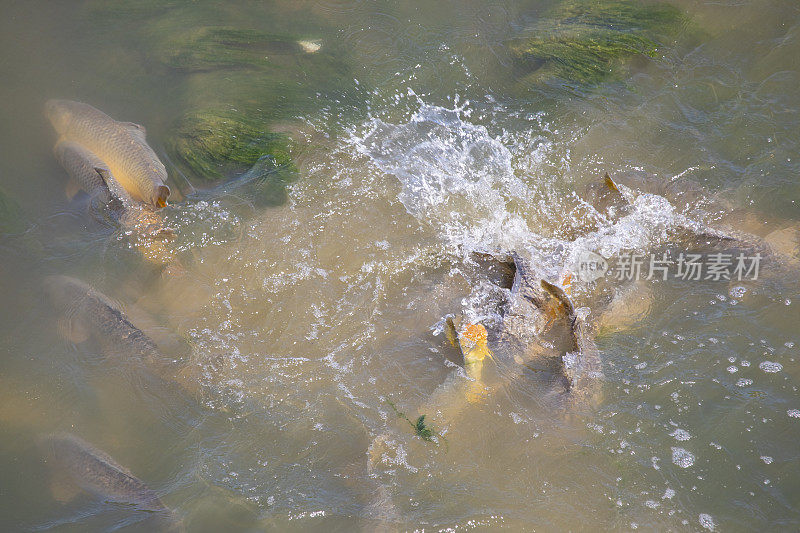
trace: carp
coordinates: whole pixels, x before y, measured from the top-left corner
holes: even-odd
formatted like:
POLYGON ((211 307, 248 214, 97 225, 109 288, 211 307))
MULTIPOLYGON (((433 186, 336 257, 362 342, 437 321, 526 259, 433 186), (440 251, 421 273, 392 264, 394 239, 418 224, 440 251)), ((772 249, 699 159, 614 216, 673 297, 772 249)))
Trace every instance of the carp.
POLYGON ((131 122, 118 122, 99 110, 87 104, 66 100, 49 100, 45 105, 45 114, 60 137, 57 145, 67 141, 75 144, 67 145, 71 149, 77 144, 83 149, 79 152, 72 150, 69 154, 71 167, 99 168, 108 170, 133 199, 157 207, 164 207, 171 191, 165 184, 167 177, 166 168, 146 141, 144 127, 131 122), (78 158, 82 154, 85 159, 78 164, 78 158))

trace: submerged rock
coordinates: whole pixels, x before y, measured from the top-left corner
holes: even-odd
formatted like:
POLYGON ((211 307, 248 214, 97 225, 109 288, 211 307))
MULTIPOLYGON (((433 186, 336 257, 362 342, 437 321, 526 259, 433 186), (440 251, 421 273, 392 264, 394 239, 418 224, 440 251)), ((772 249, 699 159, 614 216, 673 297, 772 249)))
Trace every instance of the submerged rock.
POLYGON ((271 156, 275 166, 286 168, 287 174, 295 171, 291 156, 291 142, 285 134, 271 132, 265 127, 234 113, 224 113, 208 110, 186 114, 175 126, 173 135, 169 140, 168 148, 174 153, 179 162, 186 166, 194 176, 204 180, 214 180, 250 169, 262 156, 271 156))
POLYGON ((297 178, 298 174, 293 158, 294 143, 286 134, 273 131, 272 125, 310 111, 315 112, 326 99, 319 98, 320 94, 345 94, 353 85, 349 67, 331 50, 309 53, 293 36, 278 38, 263 32, 225 28, 205 28, 196 32, 179 47, 166 47, 173 52, 164 58, 165 64, 187 74, 186 85, 187 112, 172 127, 167 146, 177 163, 193 181, 200 183, 232 178, 249 172, 249 189, 257 203, 273 205, 286 199, 285 185, 297 178))
MULTIPOLYGON (((334 101, 340 114, 344 108, 353 109, 360 101, 348 49, 336 44, 337 28, 331 26, 331 21, 290 5, 275 3, 249 5, 246 9, 231 9, 217 2, 201 0, 190 3, 145 4, 125 16, 137 19, 137 30, 129 35, 129 47, 137 48, 147 68, 162 72, 172 87, 177 100, 174 114, 166 118, 164 144, 171 160, 190 182, 201 188, 234 178, 239 186, 247 173, 248 185, 256 203, 273 204, 286 198, 285 185, 299 176, 293 160, 295 149, 290 136, 275 129, 303 116, 317 115, 334 101)), ((91 1, 90 8, 95 25, 102 27, 127 8, 124 3, 113 2, 107 6, 91 1)))
POLYGON ((266 67, 275 60, 274 56, 314 52, 319 50, 320 46, 316 41, 299 39, 289 36, 275 35, 254 30, 225 27, 203 27, 169 39, 161 49, 159 59, 168 66, 188 72, 210 70, 221 68, 255 68, 266 67), (309 50, 315 44, 315 49, 309 50))
POLYGON ((662 38, 677 32, 685 22, 685 18, 677 8, 667 4, 644 4, 630 0, 614 0, 607 2, 592 0, 569 0, 559 4, 536 23, 528 28, 521 37, 509 43, 509 49, 519 68, 526 72, 525 78, 535 78, 528 81, 541 81, 553 77, 583 84, 596 84, 616 74, 624 62, 635 56, 655 57, 663 43, 662 38))

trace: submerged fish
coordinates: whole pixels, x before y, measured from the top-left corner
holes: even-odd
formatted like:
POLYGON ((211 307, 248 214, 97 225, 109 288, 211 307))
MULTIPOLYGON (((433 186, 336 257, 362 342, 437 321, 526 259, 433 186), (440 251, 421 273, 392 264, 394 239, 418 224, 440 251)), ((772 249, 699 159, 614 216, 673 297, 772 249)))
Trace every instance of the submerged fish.
MULTIPOLYGON (((163 207, 171 191, 165 184, 167 177, 166 169, 155 153, 145 140, 145 130, 142 126, 129 122, 118 122, 99 110, 87 104, 66 100, 49 100, 45 105, 45 113, 60 137, 59 143, 67 141, 77 144, 90 154, 81 165, 94 167, 98 161, 102 162, 101 167, 107 169, 129 194, 133 199, 158 207, 163 207)), ((73 166, 77 164, 74 159, 80 154, 73 151, 70 155, 73 166)))
POLYGON ((107 501, 133 505, 139 510, 156 513, 161 525, 161 529, 176 531, 183 529, 180 521, 169 508, 164 505, 157 494, 143 482, 105 453, 74 435, 65 433, 44 436, 38 440, 44 454, 45 460, 53 471, 54 483, 71 483, 80 489, 107 501))
POLYGON ((117 305, 108 297, 79 280, 70 277, 57 275, 44 279, 44 289, 49 300, 60 316, 60 328, 67 338, 76 343, 90 340, 97 344, 106 355, 114 355, 128 359, 139 360, 155 371, 159 376, 177 383, 193 393, 195 386, 190 376, 183 376, 184 369, 164 357, 153 340, 133 324, 117 305))

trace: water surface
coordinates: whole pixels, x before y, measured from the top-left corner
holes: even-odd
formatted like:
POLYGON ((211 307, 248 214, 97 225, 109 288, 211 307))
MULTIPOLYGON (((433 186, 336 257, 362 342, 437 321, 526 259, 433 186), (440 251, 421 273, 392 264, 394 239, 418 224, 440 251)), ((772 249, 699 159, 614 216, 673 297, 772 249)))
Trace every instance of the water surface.
MULTIPOLYGON (((652 59, 632 61, 616 76, 592 86, 555 79, 522 85, 505 43, 556 5, 551 2, 322 2, 129 4, 93 2, 7 3, 0 24, 0 187, 20 207, 15 224, 0 237, 0 279, 5 303, 0 311, 0 420, 0 522, 5 530, 148 530, 146 515, 84 496, 64 504, 50 497, 50 476, 33 441, 38 434, 69 430, 105 450, 151 486, 192 531, 397 529, 401 530, 790 529, 800 528, 800 423, 797 278, 770 279, 737 292, 732 284, 707 281, 648 282, 650 313, 631 327, 598 336, 606 373, 601 404, 567 413, 547 402, 536 380, 514 379, 498 393, 467 406, 455 419, 441 420, 427 401, 442 383, 467 377, 445 358, 452 350, 441 331, 441 319, 452 312, 491 324, 503 294, 470 259, 471 250, 525 250, 538 256, 541 276, 558 276, 569 253, 592 245, 608 254, 656 249, 673 215, 644 207, 622 225, 596 217, 580 201, 581 190, 604 173, 695 181, 751 214, 740 225, 758 229, 762 222, 796 224, 799 213, 800 8, 793 2, 676 2, 691 22, 652 59), (217 25, 318 38, 342 60, 342 69, 310 75, 263 110, 295 138, 297 175, 282 205, 262 207, 240 187, 216 188, 176 168, 167 145, 171 127, 184 111, 202 103, 246 100, 243 72, 231 71, 227 85, 210 75, 165 68, 154 44, 185 28, 217 25), (64 198, 65 176, 50 153, 54 139, 40 109, 51 96, 87 101, 118 119, 142 123, 183 199, 165 210, 180 271, 161 273, 112 222, 98 222, 84 203, 64 198), (90 347, 65 340, 39 289, 43 275, 74 275, 107 294, 171 356, 200 370, 194 378, 205 390, 199 402, 167 387, 143 386, 141 378, 90 347), (425 442, 390 405, 410 416, 424 414, 443 439, 425 442)), ((593 286, 577 287, 576 300, 591 302, 593 286)))

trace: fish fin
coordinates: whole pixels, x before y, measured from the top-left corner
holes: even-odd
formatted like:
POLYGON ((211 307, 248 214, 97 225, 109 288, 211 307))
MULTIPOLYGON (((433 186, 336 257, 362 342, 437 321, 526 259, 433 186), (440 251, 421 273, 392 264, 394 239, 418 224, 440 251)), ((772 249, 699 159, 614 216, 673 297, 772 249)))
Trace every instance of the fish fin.
POLYGON ((162 208, 167 205, 167 201, 166 201, 170 194, 170 188, 165 185, 161 185, 157 188, 158 192, 157 198, 155 203, 157 207, 162 208))
POLYGON ((49 486, 51 495, 54 500, 62 504, 71 502, 83 491, 72 481, 70 477, 63 473, 55 472, 52 477, 49 486))
POLYGON ((573 317, 575 312, 574 306, 570 298, 562 288, 543 279, 540 282, 542 288, 549 294, 555 298, 558 302, 564 315, 568 317, 573 317))
POLYGON ((138 136, 144 141, 146 134, 146 130, 144 126, 131 122, 121 122, 121 124, 134 134, 138 136))
POLYGON ((106 167, 98 166, 94 167, 95 172, 99 175, 104 182, 108 186, 109 182, 113 180, 110 170, 106 167))
POLYGON ((458 336, 457 327, 454 320, 457 318, 449 315, 445 321, 445 333, 448 340, 453 347, 456 347, 458 342, 458 336))
POLYGON ((75 197, 82 189, 76 180, 71 177, 67 182, 65 189, 65 194, 68 200, 72 201, 75 197))
POLYGON ((465 363, 463 350, 462 350, 459 338, 459 329, 461 328, 463 320, 461 316, 451 316, 446 317, 445 326, 445 333, 448 340, 453 347, 457 348, 457 355, 451 355, 451 351, 447 350, 445 354, 445 358, 457 365, 464 367, 465 363))
POLYGON ((604 183, 610 190, 615 192, 619 194, 621 194, 621 192, 617 185, 607 172, 604 175, 603 179, 604 183))
POLYGON ((570 327, 574 345, 574 349, 568 352, 562 356, 562 370, 564 377, 564 385, 566 390, 570 391, 574 388, 577 374, 583 364, 584 355, 582 353, 582 345, 585 341, 583 327, 583 323, 582 319, 576 316, 574 305, 569 297, 562 288, 547 281, 542 279, 540 283, 542 288, 555 299, 558 304, 556 315, 560 315, 566 318, 570 327))
MULTIPOLYGON (((522 256, 515 252, 511 252, 510 256, 513 263, 513 267, 514 271, 512 284, 510 290, 512 294, 523 294, 530 291, 526 288, 528 287, 528 280, 532 279, 533 273, 527 261, 522 256)), ((538 300, 535 304, 539 305, 538 300)))

